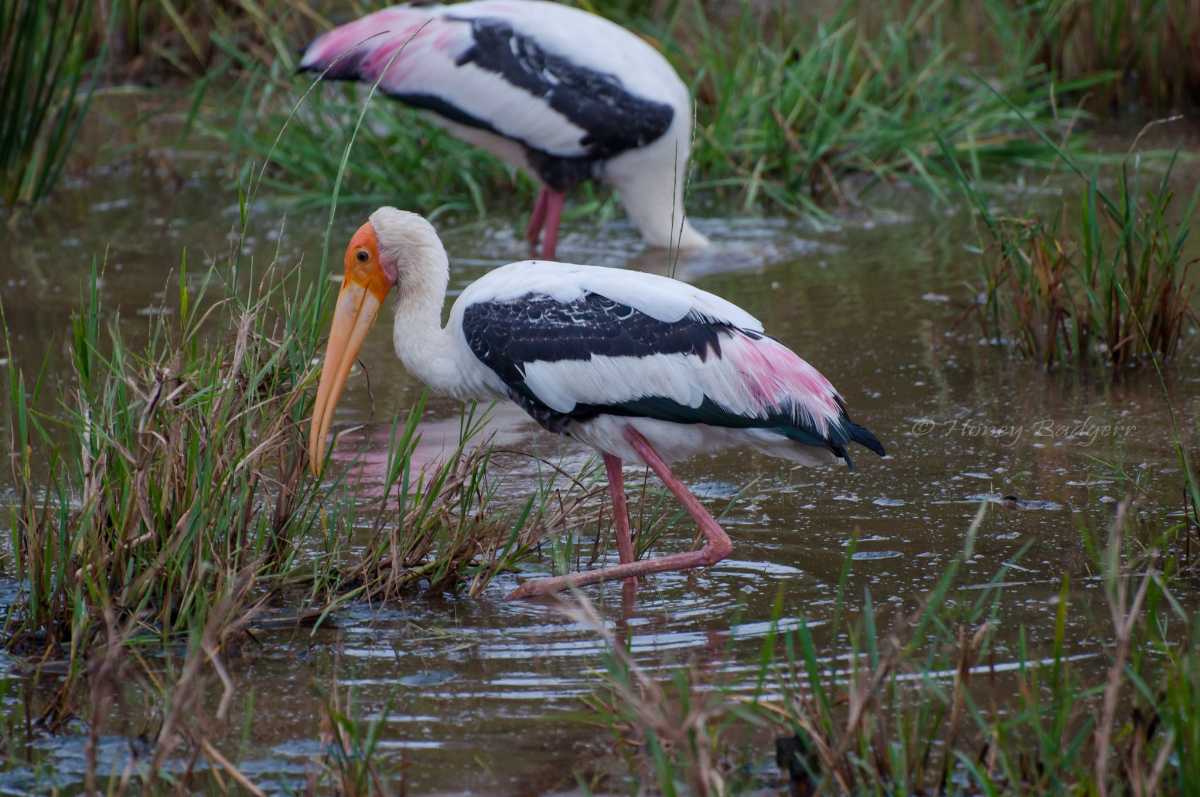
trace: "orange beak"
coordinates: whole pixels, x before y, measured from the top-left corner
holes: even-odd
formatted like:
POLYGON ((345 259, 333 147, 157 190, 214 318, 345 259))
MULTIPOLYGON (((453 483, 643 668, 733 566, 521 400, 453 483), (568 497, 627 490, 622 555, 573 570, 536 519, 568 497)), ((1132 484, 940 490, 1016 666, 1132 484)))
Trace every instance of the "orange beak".
POLYGON ((376 321, 381 305, 396 281, 380 266, 377 236, 369 222, 359 228, 348 245, 344 259, 345 270, 332 322, 311 422, 309 446, 310 468, 314 476, 319 476, 323 467, 327 438, 334 411, 345 387, 348 376, 368 332, 376 321))

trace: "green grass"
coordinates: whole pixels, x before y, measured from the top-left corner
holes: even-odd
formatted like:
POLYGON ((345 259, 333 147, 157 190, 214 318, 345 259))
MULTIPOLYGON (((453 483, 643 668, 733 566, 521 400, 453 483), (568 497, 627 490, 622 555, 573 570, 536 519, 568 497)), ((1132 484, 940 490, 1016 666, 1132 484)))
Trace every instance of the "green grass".
POLYGON ((86 49, 92 28, 94 9, 90 0, 38 2, 34 0, 13 0, 0 9, 0 201, 9 207, 35 203, 47 195, 58 179, 89 105, 104 52, 93 64, 86 49))
MULTIPOLYGON (((153 794, 189 782, 198 759, 252 791, 253 787, 210 739, 229 728, 228 706, 236 686, 222 663, 259 624, 320 624, 332 612, 352 601, 393 599, 422 589, 482 591, 494 576, 536 555, 540 538, 594 512, 586 473, 560 485, 561 471, 542 471, 527 499, 513 507, 498 498, 499 482, 488 475, 491 452, 477 408, 467 408, 457 449, 423 472, 414 464, 423 400, 394 423, 388 466, 377 499, 357 501, 343 480, 320 482, 309 478, 305 436, 317 377, 316 357, 333 295, 329 269, 333 222, 358 122, 341 150, 331 194, 323 253, 316 274, 281 270, 276 257, 242 255, 249 228, 247 209, 260 184, 251 178, 239 192, 239 234, 227 253, 199 275, 189 271, 186 252, 168 283, 162 307, 131 340, 129 325, 101 300, 102 265, 94 265, 69 331, 68 364, 47 361, 39 372, 7 368, 11 477, 15 490, 4 562, 22 589, 6 610, 0 643, 27 664, 35 687, 53 680, 53 697, 25 705, 29 721, 4 733, 6 749, 25 748, 40 735, 68 730, 75 717, 88 717, 88 791, 109 776, 97 770, 95 751, 102 733, 123 714, 115 708, 133 698, 161 718, 148 763, 133 775, 136 788, 153 794), (182 780, 164 765, 190 760, 182 780), (47 372, 65 374, 51 389, 44 379, 47 372), (219 686, 216 710, 208 699, 214 680, 219 686), (187 651, 176 667, 174 656, 183 645, 187 651)), ((350 759, 370 751, 345 748, 327 767, 333 781, 361 783, 364 771, 350 759)), ((349 744, 359 721, 338 712, 335 700, 329 715, 349 744)), ((128 772, 103 781, 118 793, 129 787, 128 772)))
POLYGON ((1031 26, 1032 40, 1038 44, 1041 62, 1065 79, 1108 72, 1116 78, 1097 88, 1090 102, 1109 111, 1124 112, 1134 109, 1162 112, 1200 108, 1200 65, 1194 57, 1195 43, 1200 32, 1200 4, 1194 0, 1043 0, 1035 5, 1037 25, 1031 26))
MULTIPOLYGON (((4 566, 25 589, 7 614, 2 640, 54 693, 17 721, 5 713, 0 743, 15 763, 36 737, 87 720, 89 791, 129 787, 97 768, 95 752, 104 734, 139 735, 120 704, 134 695, 161 721, 147 738, 152 752, 131 786, 145 793, 255 786, 238 768, 228 660, 267 613, 316 625, 348 602, 392 600, 425 587, 480 592, 492 577, 535 556, 538 539, 592 521, 596 489, 588 474, 545 477, 515 507, 503 499, 477 409, 465 413, 459 448, 425 479, 413 471, 423 403, 394 422, 380 498, 344 501, 347 482, 315 483, 306 476, 304 434, 330 295, 325 264, 315 279, 233 253, 202 274, 189 273, 183 257, 161 314, 136 339, 100 298, 98 265, 71 327, 66 383, 51 385, 42 371, 8 369, 12 477, 17 494, 4 566), (208 762, 206 772, 171 773, 165 762, 208 762)), ((1200 674, 1193 615, 1181 600, 1180 528, 1148 534, 1120 515, 1107 540, 1088 538, 1114 620, 1102 672, 1066 656, 1067 599, 1056 604, 1050 648, 1020 647, 1014 674, 988 678, 978 669, 994 655, 1005 593, 994 584, 963 599, 956 591, 977 530, 969 531, 962 556, 910 617, 886 617, 865 597, 835 618, 851 649, 835 662, 818 655, 822 631, 807 625, 769 635, 760 656, 759 693, 750 701, 687 669, 661 684, 640 670, 612 637, 606 689, 592 699, 590 720, 611 728, 633 779, 666 793, 727 793, 755 783, 744 768, 727 766, 742 737, 791 740, 782 762, 826 789, 864 793, 1050 793, 1066 788, 1121 794, 1126 782, 1184 793, 1200 779, 1200 674), (1013 700, 989 702, 997 683, 1013 700)), ((694 77, 701 102, 697 162, 707 192, 749 206, 818 213, 832 202, 856 202, 863 184, 905 181, 944 195, 949 177, 984 176, 1007 166, 1047 165, 1061 154, 1044 128, 1053 124, 1048 78, 1023 50, 988 89, 959 60, 928 6, 864 23, 861 5, 846 5, 835 22, 764 28, 760 19, 736 14, 728 34, 688 3, 647 27, 694 77)), ((1018 222, 988 217, 998 244, 987 313, 1008 335, 1070 309, 1072 322, 1044 325, 1053 349, 1030 349, 1041 361, 1063 365, 1081 356, 1123 365, 1172 354, 1188 316, 1188 266, 1181 254, 1195 198, 1180 218, 1166 185, 1130 167, 1114 197, 1089 177, 1074 244, 1064 220, 1018 222), (1054 270, 1067 292, 1031 293, 1041 268, 1054 270)), ((289 74, 284 29, 267 27, 274 64, 268 80, 243 84, 237 126, 226 138, 256 157, 245 178, 307 205, 336 205, 388 201, 442 213, 483 213, 500 193, 529 193, 530 186, 486 156, 453 145, 441 134, 374 107, 362 128, 365 88, 320 87, 292 118, 300 85, 289 74), (356 149, 329 146, 358 134, 356 149)), ((365 720, 335 688, 323 694, 325 758, 312 787, 364 794, 398 778, 376 759, 382 719, 365 720)), ((225 65, 210 52, 191 66, 210 90, 226 69, 254 71, 270 51, 243 50, 232 33, 211 38, 225 65)), ((585 554, 570 536, 550 553, 559 570, 585 554)), ((638 549, 649 543, 671 512, 662 509, 638 549)))
POLYGON ((318 506, 315 486, 300 478, 306 465, 298 444, 312 357, 289 320, 298 307, 267 313, 270 292, 253 302, 211 299, 206 288, 194 293, 181 266, 174 317, 154 323, 144 349, 132 349, 98 300, 95 271, 72 327, 70 386, 59 414, 41 418, 26 408, 40 403, 40 384, 28 388, 20 372, 11 373, 13 448, 24 456, 13 477, 23 496, 13 529, 12 550, 20 575, 30 586, 10 621, 11 643, 19 648, 89 650, 107 606, 135 615, 164 640, 205 619, 211 602, 247 574, 258 580, 277 577, 292 568, 297 537, 310 529, 318 506), (39 498, 34 460, 49 463, 49 487, 39 498), (230 325, 216 347, 204 338, 211 325, 230 325), (65 432, 65 444, 51 435, 50 424, 65 432), (284 487, 268 497, 268 485, 277 481, 284 487), (273 500, 274 512, 260 510, 263 500, 273 500))
MULTIPOLYGON (((307 423, 317 377, 315 361, 328 284, 231 256, 201 275, 191 275, 181 263, 165 313, 151 317, 144 342, 130 343, 126 326, 101 300, 94 271, 71 327, 70 362, 57 408, 50 402, 44 378, 9 368, 11 476, 16 490, 4 567, 22 586, 6 613, 0 642, 23 663, 34 686, 53 695, 25 706, 38 723, 6 728, 1 735, 16 767, 29 757, 19 751, 45 733, 73 732, 75 717, 85 717, 92 750, 104 734, 146 735, 130 725, 130 703, 161 722, 148 740, 151 752, 132 782, 147 793, 167 793, 179 784, 243 778, 228 747, 237 718, 226 716, 237 687, 223 662, 262 629, 315 624, 352 602, 396 600, 428 590, 480 593, 495 576, 535 558, 543 536, 596 520, 598 488, 590 475, 544 470, 521 500, 504 501, 483 426, 487 412, 467 407, 457 448, 423 471, 414 464, 424 400, 394 422, 387 470, 368 498, 356 497, 347 468, 327 466, 332 482, 308 476, 307 423), (210 771, 179 777, 180 759, 209 762, 210 771)), ((379 721, 363 724, 330 697, 326 713, 331 752, 316 781, 367 794, 379 721)), ((88 783, 115 789, 119 780, 89 761, 88 783)))
MULTIPOLYGON (((342 203, 369 209, 386 204, 415 209, 434 219, 448 212, 465 215, 483 215, 488 210, 488 198, 514 192, 532 196, 532 190, 495 159, 478 150, 460 145, 446 133, 419 122, 389 99, 380 96, 374 99, 345 170, 342 203)), ((343 140, 363 109, 368 86, 317 85, 303 102, 280 137, 279 132, 307 87, 285 62, 274 62, 261 80, 245 82, 234 119, 199 120, 200 128, 229 146, 244 160, 243 177, 270 156, 270 165, 263 177, 263 186, 271 195, 299 208, 325 207, 329 201, 329 188, 341 164, 341 152, 328 143, 343 140)))
POLYGON ((794 14, 758 16, 746 9, 738 17, 719 25, 697 3, 679 3, 677 12, 656 33, 680 74, 689 77, 699 104, 695 155, 696 187, 730 194, 748 208, 758 203, 792 212, 811 211, 831 203, 857 203, 863 190, 879 183, 907 183, 941 197, 953 161, 977 176, 1003 168, 1054 166, 1053 152, 1021 123, 1020 114, 1049 130, 1064 130, 1072 115, 1054 107, 1052 78, 1044 71, 1022 63, 977 75, 937 20, 944 7, 938 2, 919 4, 904 12, 898 4, 864 4, 848 0, 826 19, 794 14), (939 135, 951 143, 947 151, 938 148, 939 135))
MULTIPOLYGON (((828 10, 798 12, 784 3, 734 4, 681 0, 646 5, 619 0, 578 0, 575 4, 613 19, 655 43, 676 66, 699 98, 695 161, 702 194, 773 211, 812 213, 864 201, 862 190, 881 182, 915 184, 941 197, 951 159, 977 177, 993 169, 1052 165, 1050 153, 979 80, 987 80, 1040 125, 1067 140, 1080 102, 1105 114, 1194 108, 1200 100, 1200 69, 1190 54, 1200 21, 1196 0, 1045 0, 1020 5, 1000 0, 893 0, 880 4, 848 0, 828 10), (948 156, 936 143, 939 135, 951 144, 948 156)), ((370 11, 364 2, 283 3, 129 0, 103 5, 58 1, 48 4, 15 2, 0 19, 0 117, 0 159, 6 203, 37 201, 52 188, 72 146, 96 78, 186 89, 196 100, 188 115, 203 114, 202 128, 240 155, 264 155, 303 85, 291 74, 297 48, 336 20, 370 11), (105 67, 86 70, 89 57, 100 54, 105 67)), ((533 186, 485 156, 464 152, 445 135, 416 122, 413 112, 380 107, 348 171, 348 202, 366 205, 388 200, 435 215, 445 211, 481 216, 502 195, 530 196, 533 186)), ((338 159, 326 143, 352 125, 361 95, 341 87, 323 87, 299 128, 284 139, 269 182, 279 197, 305 206, 325 202, 338 159)), ((588 192, 576 215, 614 212, 601 195, 588 192)))
MULTIPOLYGON (((1087 90, 1065 99, 1070 103, 1078 102, 1105 118, 1117 115, 1137 119, 1200 108, 1200 66, 1192 56, 1195 38, 1200 31, 1200 5, 1194 0, 1034 0, 1025 3, 1008 0, 950 0, 940 21, 963 48, 973 53, 978 62, 1002 64, 1006 67, 1038 65, 1064 84, 1082 80, 1088 82, 1087 90)), ((929 0, 907 0, 908 8, 926 8, 929 0)))
POLYGON ((353 692, 349 689, 344 696, 340 695, 335 682, 327 696, 323 696, 321 740, 326 751, 321 772, 314 777, 310 775, 309 790, 328 789, 344 797, 352 797, 389 794, 394 791, 387 784, 399 781, 397 792, 402 794, 406 792, 403 772, 397 773, 383 767, 377 759, 378 746, 387 718, 387 708, 371 720, 362 719, 356 710, 353 692))

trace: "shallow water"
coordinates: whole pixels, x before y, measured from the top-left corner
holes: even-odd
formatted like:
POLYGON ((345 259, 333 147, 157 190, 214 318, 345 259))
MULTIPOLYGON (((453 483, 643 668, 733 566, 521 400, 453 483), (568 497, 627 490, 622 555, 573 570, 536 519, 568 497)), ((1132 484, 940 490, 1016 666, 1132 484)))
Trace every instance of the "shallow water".
MULTIPOLYGON (((684 463, 676 471, 713 509, 721 510, 736 547, 731 558, 710 570, 645 578, 632 602, 614 585, 587 590, 604 618, 629 641, 635 659, 652 672, 697 663, 736 688, 754 689, 757 655, 779 597, 786 626, 807 617, 829 657, 845 650, 845 639, 820 630, 833 610, 835 589, 852 536, 858 535, 847 595, 856 603, 868 589, 875 605, 910 610, 956 554, 981 503, 989 505, 966 582, 981 585, 1028 544, 1006 581, 998 664, 1023 624, 1035 649, 1049 637, 1062 569, 1073 573, 1068 652, 1093 656, 1110 631, 1075 528, 1081 519, 1100 528, 1129 489, 1118 472, 1139 476, 1147 492, 1140 506, 1153 518, 1179 514, 1181 481, 1172 447, 1168 396, 1193 447, 1200 388, 1200 360, 1190 344, 1169 380, 1167 394, 1149 370, 1111 381, 1046 375, 982 340, 973 322, 961 320, 975 273, 975 234, 964 215, 927 210, 924 197, 898 195, 892 211, 840 215, 822 226, 781 219, 701 217, 696 225, 717 243, 712 251, 676 263, 676 275, 740 304, 831 379, 845 395, 852 416, 884 441, 889 458, 856 451, 857 468, 800 469, 747 452, 723 452, 684 463)), ((353 686, 364 715, 378 715, 390 702, 383 754, 407 762, 408 785, 416 793, 461 792, 526 794, 573 787, 572 771, 606 749, 597 731, 564 718, 596 686, 603 645, 595 632, 539 603, 504 603, 517 578, 499 577, 482 597, 417 597, 396 605, 348 607, 324 628, 262 634, 228 665, 239 687, 234 716, 252 712, 239 759, 246 773, 275 789, 303 788, 308 759, 318 752, 318 688, 353 686)), ((102 289, 104 302, 121 308, 121 323, 133 337, 161 307, 170 270, 185 246, 194 264, 228 250, 238 211, 229 191, 210 177, 175 177, 127 166, 65 189, 48 210, 9 233, 0 253, 0 292, 19 364, 31 370, 49 353, 52 369, 63 362, 63 337, 92 257, 107 253, 102 289)), ((342 460, 379 458, 393 415, 405 413, 420 390, 392 356, 389 325, 381 323, 363 348, 372 394, 360 374, 353 379, 336 417, 338 427, 366 426, 343 442, 342 460)), ((456 291, 490 268, 524 256, 517 220, 443 227, 456 291)), ((560 247, 561 259, 668 273, 673 265, 661 253, 647 252, 623 221, 595 227, 580 219, 569 225, 560 247)), ((316 273, 324 213, 282 214, 264 205, 251 208, 262 234, 246 243, 248 252, 274 250, 316 273)), ((589 453, 543 432, 513 408, 500 407, 492 421, 503 445, 578 466, 589 453)), ((77 783, 84 766, 82 735, 39 740, 34 758, 52 764, 63 783, 77 783)), ((457 434, 459 405, 436 398, 428 406, 423 430, 429 458, 457 434)), ((0 790, 18 794, 34 781, 28 766, 0 774, 0 790)), ((129 755, 129 743, 111 737, 102 744, 102 761, 120 767, 129 755)), ((339 213, 334 256, 366 213, 339 213)), ((660 553, 686 549, 693 531, 681 526, 658 543, 660 553)), ((1010 196, 1013 206, 1058 201, 1054 187, 1010 196)), ((9 706, 21 703, 22 682, 7 659, 9 706)), ((951 599, 972 602, 977 592, 967 587, 951 599)))

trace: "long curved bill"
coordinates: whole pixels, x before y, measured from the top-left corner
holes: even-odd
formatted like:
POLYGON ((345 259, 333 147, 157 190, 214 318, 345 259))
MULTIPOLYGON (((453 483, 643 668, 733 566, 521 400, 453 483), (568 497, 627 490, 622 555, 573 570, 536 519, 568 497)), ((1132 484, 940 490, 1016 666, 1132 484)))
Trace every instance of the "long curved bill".
POLYGON ((319 476, 323 467, 327 438, 334 411, 344 389, 349 374, 368 332, 378 316, 381 300, 367 287, 355 281, 345 280, 339 294, 322 368, 310 429, 309 450, 310 468, 314 476, 319 476))

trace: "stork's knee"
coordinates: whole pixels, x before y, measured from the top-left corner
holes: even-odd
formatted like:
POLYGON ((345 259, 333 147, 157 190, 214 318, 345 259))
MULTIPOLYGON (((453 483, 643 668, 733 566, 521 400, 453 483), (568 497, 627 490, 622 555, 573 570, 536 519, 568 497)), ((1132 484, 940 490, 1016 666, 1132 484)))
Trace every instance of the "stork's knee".
POLYGON ((703 549, 705 554, 705 565, 710 567, 727 558, 732 552, 732 542, 728 538, 711 542, 703 549))

